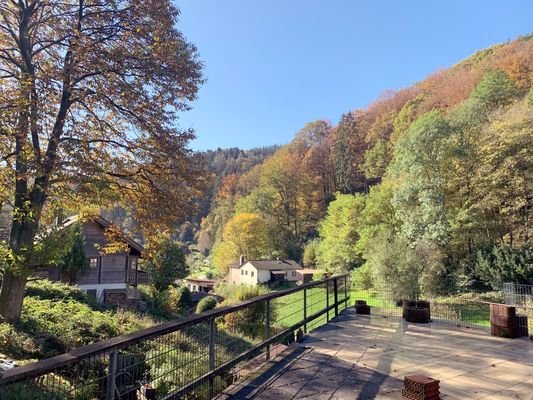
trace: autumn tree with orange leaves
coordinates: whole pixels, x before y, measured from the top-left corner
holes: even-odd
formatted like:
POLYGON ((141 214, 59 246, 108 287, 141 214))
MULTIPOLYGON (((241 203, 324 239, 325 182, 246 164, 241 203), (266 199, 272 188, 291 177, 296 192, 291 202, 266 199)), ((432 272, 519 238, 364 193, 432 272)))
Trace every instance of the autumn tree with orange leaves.
POLYGON ((120 0, 109 2, 94 0, 4 0, 0 5, 0 199, 6 210, 11 210, 11 227, 7 243, 2 248, 0 265, 3 281, 0 293, 0 318, 9 321, 17 320, 21 309, 25 286, 33 266, 32 255, 44 212, 69 202, 76 204, 91 202, 103 206, 112 202, 125 206, 148 231, 171 225, 184 217, 191 206, 191 199, 201 193, 204 182, 199 160, 186 146, 195 133, 176 128, 177 113, 187 109, 203 80, 196 48, 186 40, 176 27, 179 11, 169 0, 120 0))

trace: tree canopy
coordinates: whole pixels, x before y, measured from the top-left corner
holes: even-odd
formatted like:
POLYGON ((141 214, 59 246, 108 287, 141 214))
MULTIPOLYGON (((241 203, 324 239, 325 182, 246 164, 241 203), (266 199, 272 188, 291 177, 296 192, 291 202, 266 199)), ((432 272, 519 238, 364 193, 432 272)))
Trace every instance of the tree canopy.
POLYGON ((157 1, 124 0, 109 2, 98 2, 85 0, 53 2, 39 0, 9 1, 0 3, 0 147, 2 168, 0 173, 1 201, 12 209, 11 229, 6 251, 10 256, 6 259, 0 298, 0 315, 11 321, 19 316, 26 279, 31 272, 29 260, 42 217, 59 207, 96 203, 100 206, 120 203, 141 222, 146 234, 157 231, 152 227, 172 226, 186 215, 191 207, 191 199, 199 195, 204 185, 200 159, 186 147, 195 134, 191 131, 178 129, 177 113, 188 109, 202 81, 202 65, 194 45, 188 42, 176 27, 179 11, 169 0, 157 1))

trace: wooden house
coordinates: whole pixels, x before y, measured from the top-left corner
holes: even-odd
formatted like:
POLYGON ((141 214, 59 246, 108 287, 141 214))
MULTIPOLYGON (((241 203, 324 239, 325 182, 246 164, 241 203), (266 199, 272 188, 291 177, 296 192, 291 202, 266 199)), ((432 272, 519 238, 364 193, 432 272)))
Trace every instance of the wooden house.
MULTIPOLYGON (((135 302, 139 297, 136 285, 149 282, 149 277, 146 272, 139 270, 138 262, 144 251, 142 245, 126 235, 120 235, 126 246, 126 250, 110 254, 105 253, 101 250, 108 244, 104 231, 113 225, 104 218, 98 216, 91 219, 80 221, 77 215, 69 218, 62 223, 62 227, 66 228, 76 223, 80 223, 85 241, 85 254, 89 263, 89 271, 85 274, 76 277, 75 284, 80 288, 96 298, 99 302, 119 304, 135 302)), ((57 268, 47 268, 44 276, 51 280, 60 280, 61 276, 57 268)))

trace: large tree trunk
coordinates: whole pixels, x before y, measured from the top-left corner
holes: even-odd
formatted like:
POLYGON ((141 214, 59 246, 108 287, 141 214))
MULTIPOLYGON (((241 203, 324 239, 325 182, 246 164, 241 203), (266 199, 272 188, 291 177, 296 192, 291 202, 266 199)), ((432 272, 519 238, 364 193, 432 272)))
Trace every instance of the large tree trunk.
MULTIPOLYGON (((42 206, 46 197, 40 189, 32 191, 33 207, 29 207, 24 216, 19 220, 14 220, 11 230, 9 248, 16 257, 12 265, 8 265, 4 274, 2 284, 0 290, 0 320, 4 320, 8 322, 16 322, 20 315, 24 296, 24 292, 28 277, 31 271, 31 255, 33 250, 33 246, 41 214, 42 206)), ((15 203, 16 209, 23 208, 19 205, 21 196, 17 196, 15 203)))
POLYGON ((27 281, 27 277, 16 276, 9 271, 7 271, 3 276, 3 282, 0 291, 0 319, 9 322, 15 322, 18 320, 21 310, 24 297, 24 292, 27 281))

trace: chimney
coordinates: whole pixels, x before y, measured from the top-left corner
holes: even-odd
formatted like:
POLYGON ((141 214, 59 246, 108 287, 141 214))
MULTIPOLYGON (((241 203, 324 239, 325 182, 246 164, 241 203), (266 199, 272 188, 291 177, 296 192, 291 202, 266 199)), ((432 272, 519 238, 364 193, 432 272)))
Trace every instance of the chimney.
POLYGON ((240 255, 239 262, 239 266, 243 265, 245 263, 245 259, 244 255, 240 255))

